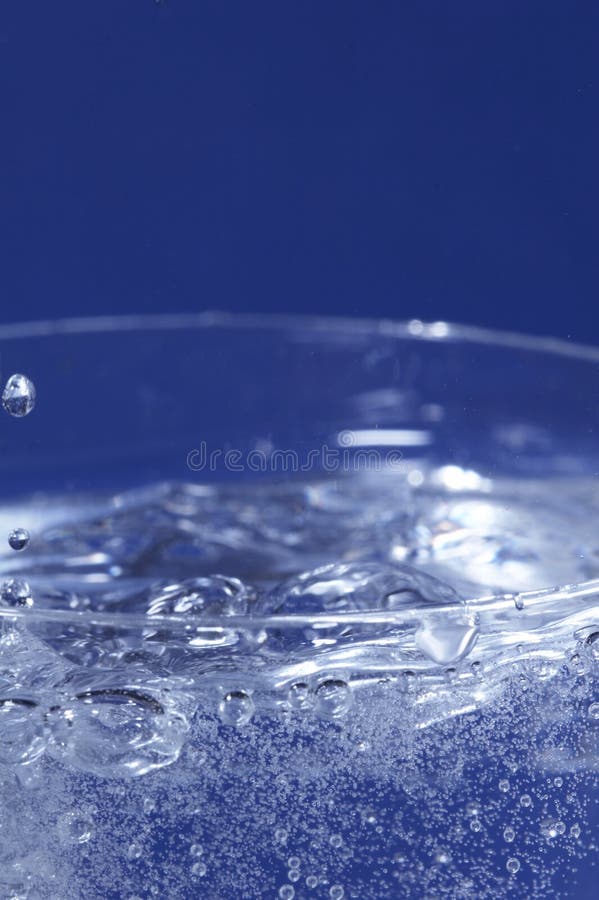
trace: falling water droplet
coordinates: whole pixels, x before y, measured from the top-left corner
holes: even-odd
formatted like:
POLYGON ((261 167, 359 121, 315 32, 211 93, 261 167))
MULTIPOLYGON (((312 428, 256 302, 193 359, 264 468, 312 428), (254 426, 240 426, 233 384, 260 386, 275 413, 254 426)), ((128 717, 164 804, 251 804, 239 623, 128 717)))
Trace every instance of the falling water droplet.
POLYGON ((8 536, 8 542, 11 548, 16 551, 24 550, 28 546, 30 539, 30 534, 25 528, 16 528, 10 532, 8 536))
POLYGON ((2 403, 5 410, 11 415, 15 417, 23 417, 29 414, 34 408, 36 399, 36 390, 32 381, 24 375, 20 374, 13 374, 8 380, 2 394, 2 403))

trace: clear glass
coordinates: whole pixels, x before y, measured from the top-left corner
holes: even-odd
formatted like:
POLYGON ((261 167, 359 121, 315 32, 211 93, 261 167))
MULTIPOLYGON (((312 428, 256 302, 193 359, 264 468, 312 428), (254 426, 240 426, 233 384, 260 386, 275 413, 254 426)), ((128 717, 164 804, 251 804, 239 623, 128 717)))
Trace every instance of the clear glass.
POLYGON ((210 314, 69 321, 0 327, 2 377, 25 372, 37 387, 37 407, 23 420, 3 419, 1 524, 31 530, 31 546, 16 554, 7 545, 0 562, 4 583, 27 580, 34 604, 13 603, 14 583, 0 607, 1 897, 370 897, 591 896, 599 723, 597 676, 599 560, 595 514, 599 433, 599 349, 439 323, 245 317, 210 314), (325 565, 352 566, 357 561, 366 568, 317 576, 330 593, 285 581, 325 565), (576 857, 578 881, 565 872, 576 857), (403 503, 410 523, 397 522, 403 503), (412 502, 429 510, 419 520, 412 502))

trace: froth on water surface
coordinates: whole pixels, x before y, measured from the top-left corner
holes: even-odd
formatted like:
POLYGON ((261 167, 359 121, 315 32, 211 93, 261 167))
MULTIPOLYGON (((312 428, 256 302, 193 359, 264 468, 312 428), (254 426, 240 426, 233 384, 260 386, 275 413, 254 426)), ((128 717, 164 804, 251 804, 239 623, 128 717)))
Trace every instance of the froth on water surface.
POLYGON ((594 791, 599 743, 598 642, 599 548, 587 524, 597 516, 599 498, 591 480, 490 481, 452 467, 414 467, 404 476, 378 475, 282 486, 218 486, 159 484, 113 497, 38 498, 3 512, 7 534, 16 520, 36 535, 24 555, 7 548, 0 560, 0 782, 3 793, 0 896, 65 897, 341 897, 572 897, 564 867, 584 867, 596 852, 594 791))

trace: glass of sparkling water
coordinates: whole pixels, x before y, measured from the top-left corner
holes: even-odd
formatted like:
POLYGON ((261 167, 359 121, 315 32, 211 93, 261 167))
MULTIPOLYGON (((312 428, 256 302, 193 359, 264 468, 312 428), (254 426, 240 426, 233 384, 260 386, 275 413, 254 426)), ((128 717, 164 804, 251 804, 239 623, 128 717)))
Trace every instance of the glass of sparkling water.
POLYGON ((0 898, 208 898, 592 897, 597 849, 597 754, 599 747, 599 548, 596 525, 599 506, 599 349, 442 324, 199 315, 69 321, 0 327, 3 402, 0 606, 0 898))

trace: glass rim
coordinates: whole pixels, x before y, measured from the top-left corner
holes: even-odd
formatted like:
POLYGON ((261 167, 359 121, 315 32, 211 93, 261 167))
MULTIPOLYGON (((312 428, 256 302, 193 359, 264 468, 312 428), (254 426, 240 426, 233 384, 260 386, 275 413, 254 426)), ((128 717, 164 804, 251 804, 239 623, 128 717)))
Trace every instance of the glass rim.
POLYGON ((599 362, 599 347, 552 336, 542 336, 443 321, 426 321, 418 319, 360 318, 314 315, 265 313, 247 314, 206 310, 195 313, 131 314, 90 317, 75 317, 0 324, 0 341, 84 334, 121 333, 129 331, 169 331, 218 328, 241 329, 251 332, 261 330, 304 329, 320 335, 339 329, 354 335, 448 343, 458 342, 545 353, 563 357, 572 357, 582 361, 599 362))
MULTIPOLYGON (((249 332, 261 330, 302 329, 321 335, 340 329, 349 334, 430 342, 444 344, 459 342, 550 354, 554 356, 599 363, 599 348, 548 336, 538 336, 442 321, 402 320, 275 314, 240 314, 215 311, 204 311, 196 313, 178 313, 81 317, 0 324, 0 341, 74 335, 122 333, 129 331, 169 331, 218 328, 241 329, 249 332)), ((201 631, 251 631, 271 627, 305 627, 308 621, 385 624, 407 624, 408 619, 414 624, 421 614, 378 610, 312 613, 307 617, 302 613, 261 615, 247 614, 221 617, 158 615, 113 611, 104 614, 87 610, 23 609, 0 606, 0 620, 36 621, 94 626, 110 624, 122 628, 141 628, 162 626, 173 630, 195 628, 201 631)), ((576 583, 507 594, 485 595, 467 601, 492 614, 503 615, 506 608, 513 606, 515 596, 521 597, 528 607, 561 599, 579 600, 599 595, 599 578, 576 583)), ((446 612, 456 612, 456 607, 446 607, 446 612)), ((443 612, 442 606, 433 612, 443 612)))
MULTIPOLYGON (((58 625, 111 627, 126 630, 156 629, 162 627, 173 632, 212 634, 235 631, 249 633, 275 628, 305 628, 315 624, 333 626, 346 625, 389 625, 414 627, 429 616, 447 615, 451 617, 458 614, 479 624, 505 623, 505 612, 525 608, 533 621, 529 622, 529 630, 534 633, 540 624, 534 621, 535 615, 543 616, 548 604, 570 604, 569 614, 579 631, 595 632, 595 628, 588 620, 589 605, 599 596, 599 577, 581 582, 524 591, 482 595, 466 599, 460 603, 447 603, 422 609, 410 608, 398 610, 370 609, 291 613, 246 613, 226 615, 206 615, 193 613, 180 616, 174 613, 149 614, 142 612, 78 610, 0 606, 0 621, 19 622, 26 625, 28 621, 58 625)), ((524 623, 520 622, 518 631, 526 631, 524 623)), ((43 583, 43 577, 35 580, 43 583)))

